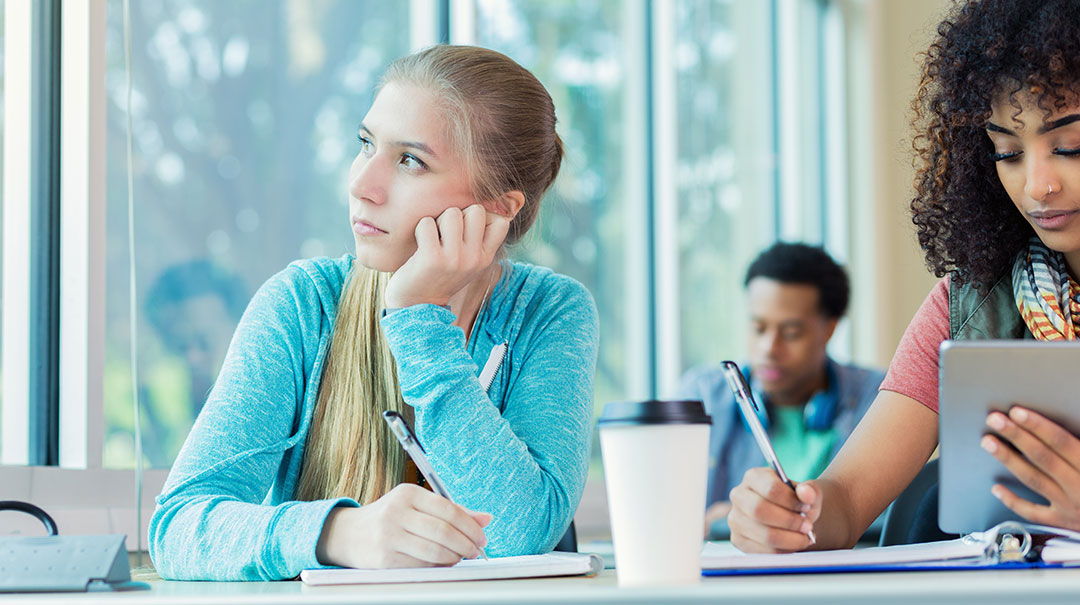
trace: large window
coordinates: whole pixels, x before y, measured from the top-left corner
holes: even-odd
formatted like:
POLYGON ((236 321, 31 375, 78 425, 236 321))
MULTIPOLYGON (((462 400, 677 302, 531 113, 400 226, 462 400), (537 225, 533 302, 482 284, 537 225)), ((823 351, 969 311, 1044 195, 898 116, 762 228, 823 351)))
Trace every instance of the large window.
POLYGON ((133 459, 129 317, 134 310, 138 319, 138 366, 144 454, 150 466, 167 468, 175 457, 217 373, 236 324, 248 300, 262 282, 297 258, 325 255, 335 257, 351 251, 344 174, 357 149, 355 130, 370 103, 374 84, 389 61, 409 51, 408 3, 342 0, 326 2, 209 2, 190 0, 131 3, 135 259, 137 310, 128 303, 129 279, 125 96, 121 1, 109 3, 107 269, 104 464, 108 467, 132 466, 133 459))
MULTIPOLYGON (((612 400, 672 395, 681 374, 691 366, 743 355, 745 314, 741 278, 750 257, 778 236, 836 243, 829 250, 844 258, 843 226, 831 211, 848 203, 832 184, 843 181, 845 155, 831 152, 842 137, 842 106, 827 97, 841 80, 824 65, 839 51, 824 43, 838 35, 830 0, 263 0, 149 0, 130 3, 131 81, 126 76, 123 0, 91 0, 64 6, 64 23, 97 15, 83 43, 103 53, 85 70, 74 46, 65 74, 89 79, 82 104, 78 86, 63 86, 67 108, 92 107, 79 116, 83 150, 67 138, 74 120, 61 120, 69 167, 84 160, 85 184, 67 188, 77 206, 82 191, 102 190, 86 221, 65 206, 65 261, 82 285, 63 282, 85 337, 66 364, 82 367, 82 396, 36 401, 22 386, 27 369, 7 363, 3 392, 19 394, 0 401, 0 437, 13 435, 11 417, 31 432, 47 421, 60 425, 61 445, 81 438, 59 465, 127 477, 135 459, 133 399, 140 403, 143 456, 159 486, 215 379, 239 316, 256 288, 295 258, 351 253, 345 172, 356 151, 355 128, 370 105, 376 80, 392 59, 439 40, 494 47, 536 73, 554 98, 566 159, 534 230, 511 254, 577 278, 594 294, 601 317, 601 345, 596 382, 596 411, 612 400), (50 407, 50 414, 29 414, 30 403, 50 407), (134 206, 129 213, 129 173, 134 206), (129 117, 132 154, 128 171, 129 117)), ((14 315, 11 292, 27 290, 11 274, 0 273, 9 288, 0 292, 2 342, 30 341, 28 312, 14 315)), ((7 64, 0 61, 0 102, 23 97, 7 64)), ((5 175, 0 230, 13 234, 9 211, 11 170, 5 175)), ((21 267, 5 237, 0 268, 21 267)), ((29 346, 5 346, 5 359, 27 361, 29 346)), ((22 126, 6 108, 9 137, 22 126)), ((20 463, 2 442, 0 462, 20 463)))

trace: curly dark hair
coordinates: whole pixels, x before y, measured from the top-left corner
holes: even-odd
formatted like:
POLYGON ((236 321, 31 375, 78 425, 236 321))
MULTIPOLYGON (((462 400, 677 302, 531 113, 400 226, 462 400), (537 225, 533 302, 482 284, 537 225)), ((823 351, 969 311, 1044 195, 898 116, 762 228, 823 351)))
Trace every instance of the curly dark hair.
POLYGON ((744 285, 748 285, 751 280, 757 277, 763 277, 783 283, 813 285, 819 290, 819 305, 822 312, 827 318, 841 318, 846 311, 850 297, 850 286, 847 274, 822 248, 801 243, 790 243, 778 242, 759 254, 750 265, 745 276, 744 285))
POLYGON ((928 266, 939 278, 950 272, 955 283, 971 283, 985 292, 1011 265, 1014 258, 1034 232, 1010 200, 999 180, 991 156, 994 149, 985 131, 993 100, 1005 94, 1019 115, 1021 108, 1018 93, 1029 94, 1048 115, 1074 99, 1080 78, 1080 0, 973 0, 956 5, 937 29, 938 36, 925 54, 919 90, 912 104, 916 171, 916 194, 909 207, 928 266))

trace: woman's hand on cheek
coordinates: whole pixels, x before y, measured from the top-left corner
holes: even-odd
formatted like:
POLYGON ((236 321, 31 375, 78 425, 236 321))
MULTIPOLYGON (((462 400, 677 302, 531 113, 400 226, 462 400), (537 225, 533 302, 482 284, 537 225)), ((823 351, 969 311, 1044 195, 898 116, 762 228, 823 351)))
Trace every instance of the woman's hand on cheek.
POLYGON ((321 564, 360 568, 426 567, 454 565, 462 559, 478 557, 487 540, 482 529, 492 520, 491 514, 469 511, 427 490, 411 484, 401 484, 373 503, 359 508, 335 508, 328 516, 317 546, 317 557, 321 564))
POLYGON ((510 218, 489 212, 482 205, 474 204, 462 210, 455 207, 445 209, 437 219, 426 217, 420 220, 415 229, 417 251, 391 276, 385 296, 385 303, 390 309, 420 304, 447 305, 451 297, 491 265, 509 230, 510 218))
POLYGON ((1080 441, 1067 430, 1045 417, 1025 408, 1013 406, 1007 415, 993 411, 987 418, 986 425, 1014 446, 1017 452, 993 435, 985 435, 980 444, 1025 485, 1048 500, 1048 505, 1036 504, 1020 497, 1003 485, 997 484, 992 488, 992 493, 1014 512, 1034 523, 1080 530, 1080 441))

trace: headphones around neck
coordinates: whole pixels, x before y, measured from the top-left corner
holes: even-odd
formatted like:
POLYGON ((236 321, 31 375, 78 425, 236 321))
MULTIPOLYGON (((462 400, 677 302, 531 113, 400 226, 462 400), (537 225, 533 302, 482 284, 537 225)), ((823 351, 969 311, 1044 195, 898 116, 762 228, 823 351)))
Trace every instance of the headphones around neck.
MULTIPOLYGON (((804 425, 808 430, 817 431, 824 431, 832 428, 839 411, 839 390, 837 377, 831 363, 827 361, 826 368, 828 385, 826 390, 817 392, 808 400, 803 409, 804 419, 804 425)), ((741 370, 751 387, 752 395, 758 403, 757 410, 759 418, 765 429, 770 430, 770 416, 769 412, 771 408, 753 376, 751 368, 745 364, 741 370)))

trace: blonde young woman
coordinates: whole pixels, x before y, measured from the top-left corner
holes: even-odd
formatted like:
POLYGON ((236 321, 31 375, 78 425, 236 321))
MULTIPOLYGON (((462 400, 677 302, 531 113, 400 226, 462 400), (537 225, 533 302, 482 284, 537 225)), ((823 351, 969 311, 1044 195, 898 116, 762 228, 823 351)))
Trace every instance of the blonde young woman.
POLYGON ((535 220, 542 195, 558 174, 562 155, 551 98, 534 76, 501 53, 472 47, 437 46, 393 62, 359 130, 359 152, 349 172, 349 214, 357 256, 299 260, 263 284, 242 318, 217 381, 169 475, 150 525, 150 553, 161 577, 179 579, 285 579, 317 566, 385 567, 451 565, 464 558, 538 553, 552 549, 571 521, 586 479, 598 330, 595 304, 581 284, 547 269, 502 260, 503 245, 519 240, 535 220), (396 410, 412 421, 434 467, 459 504, 453 503, 418 485, 415 470, 380 418, 384 410, 396 410), (477 376, 495 349, 506 344, 506 354, 486 391, 477 376))

